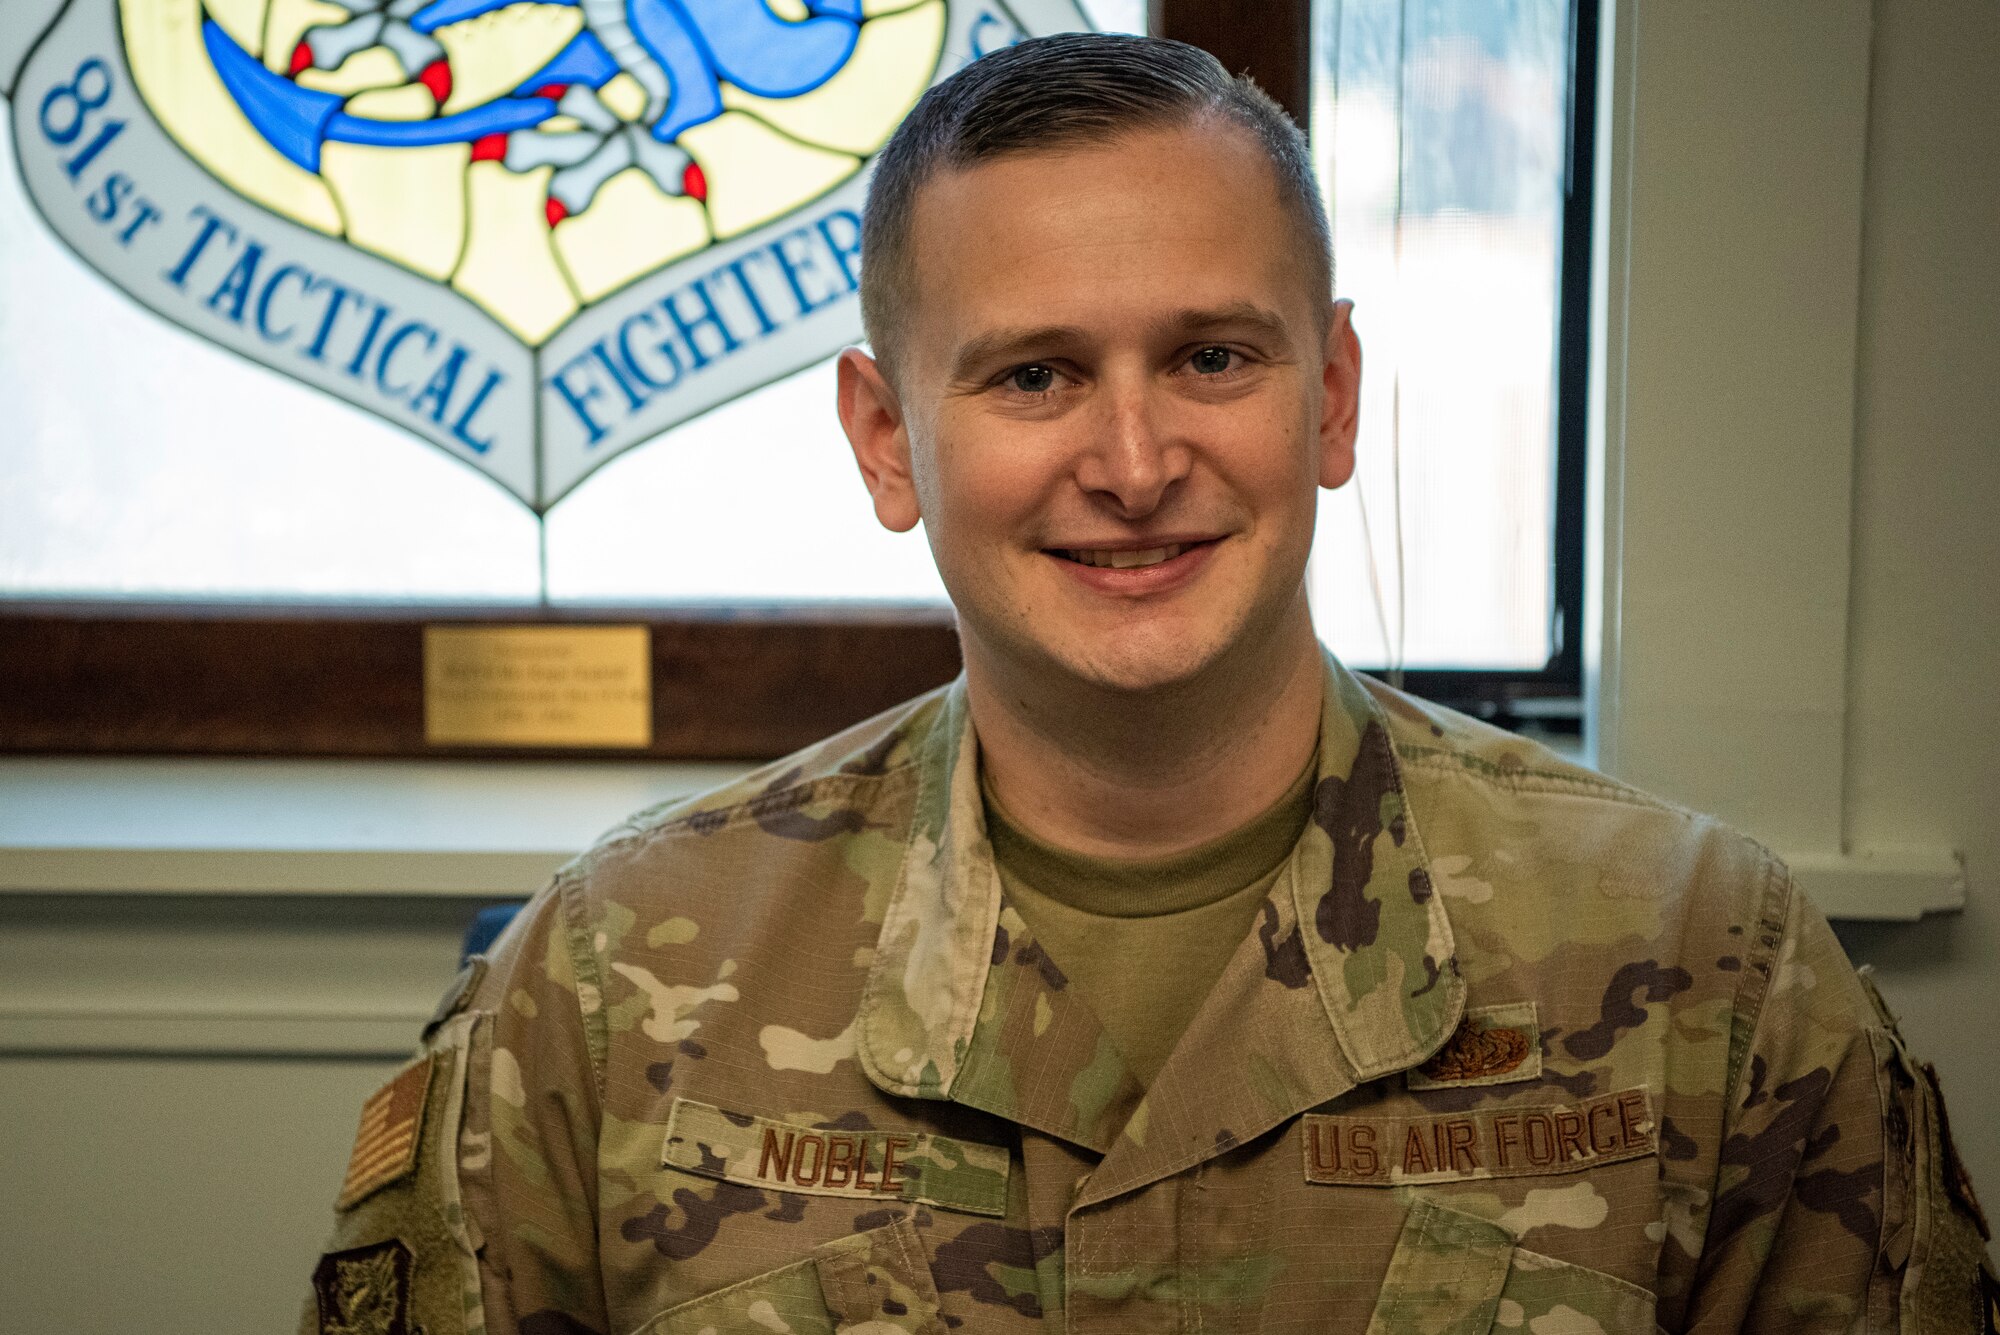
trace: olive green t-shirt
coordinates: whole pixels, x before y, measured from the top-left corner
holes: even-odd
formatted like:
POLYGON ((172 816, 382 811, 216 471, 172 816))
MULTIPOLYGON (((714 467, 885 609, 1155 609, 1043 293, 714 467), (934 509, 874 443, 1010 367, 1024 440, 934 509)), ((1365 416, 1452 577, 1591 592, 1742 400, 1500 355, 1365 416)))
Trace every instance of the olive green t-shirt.
POLYGON ((1137 1079, 1150 1085, 1241 942, 1310 817, 1309 787, 1316 766, 1309 763, 1282 798, 1244 826, 1209 843, 1165 858, 1136 860, 1095 858, 1054 847, 1020 830, 986 789, 986 815, 997 868, 1006 897, 1120 1050, 1137 1079))

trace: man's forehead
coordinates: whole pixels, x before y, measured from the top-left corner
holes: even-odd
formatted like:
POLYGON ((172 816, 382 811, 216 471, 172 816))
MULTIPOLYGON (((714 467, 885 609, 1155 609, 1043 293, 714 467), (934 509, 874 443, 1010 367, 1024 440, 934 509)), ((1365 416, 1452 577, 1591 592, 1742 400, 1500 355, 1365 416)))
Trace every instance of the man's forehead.
POLYGON ((1257 297, 1275 284, 1289 291, 1303 258, 1298 223, 1287 215, 1275 170, 1252 135, 1235 125, 1197 122, 1129 132, 1111 140, 1011 155, 942 172, 919 192, 912 215, 910 297, 935 321, 1014 327, 1065 324, 1082 312, 1108 314, 1120 295, 1147 295, 1147 323, 1197 322, 1255 305, 1269 309, 1284 302, 1257 297), (1161 293, 1161 279, 1171 280, 1172 292, 1161 293))
POLYGON ((1211 188, 1237 191, 1255 177, 1266 189, 1252 192, 1273 206, 1281 205, 1276 169, 1256 137, 1243 126, 1210 115, 1185 120, 1124 128, 1100 138, 1052 142, 1045 148, 1014 150, 978 161, 941 166, 922 183, 913 199, 912 220, 920 229, 928 217, 951 211, 953 203, 975 202, 976 207, 990 207, 989 195, 1001 195, 1023 218, 1058 211, 1063 201, 1082 194, 1101 202, 1143 210, 1211 188), (1219 165, 1233 180, 1212 180, 1219 165), (1121 170, 1106 174, 1104 163, 1115 163, 1121 170))

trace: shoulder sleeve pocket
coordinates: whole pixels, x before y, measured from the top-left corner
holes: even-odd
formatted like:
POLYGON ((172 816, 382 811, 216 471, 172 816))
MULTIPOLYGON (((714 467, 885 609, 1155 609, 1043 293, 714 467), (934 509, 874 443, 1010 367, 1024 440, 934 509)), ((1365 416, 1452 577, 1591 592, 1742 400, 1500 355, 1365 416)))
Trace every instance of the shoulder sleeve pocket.
POLYGON ((313 1294, 307 1301, 300 1328, 307 1335, 364 1330, 395 1332, 423 1330, 428 1335, 476 1335, 481 1304, 476 1248, 460 1198, 458 1156, 473 1035, 483 1015, 462 1011, 428 1031, 424 1050, 365 1103, 336 1210, 336 1224, 313 1275, 313 1294))
POLYGON ((667 1310, 639 1327, 632 1335, 695 1335, 704 1330, 790 1329, 796 1335, 838 1335, 842 1332, 910 1332, 914 1335, 943 1335, 936 1288, 916 1229, 908 1216, 901 1216, 886 1225, 823 1245, 801 1260, 667 1310))
POLYGON ((1911 1057, 1880 1000, 1877 1007, 1892 1027, 1868 1031, 1877 1056, 1876 1073, 1885 1118, 1884 1213, 1878 1275, 1888 1292, 1872 1295, 1871 1307, 1893 1307, 1896 1328, 1909 1332, 1994 1330, 1996 1294, 2000 1292, 1986 1248, 1990 1232, 1952 1138, 1934 1067, 1911 1057))
POLYGON ((1497 1224, 1420 1197, 1409 1209, 1368 1329, 1368 1335, 1410 1335, 1414 1332, 1448 1331, 1465 1335, 1497 1329, 1599 1329, 1612 1332, 1653 1330, 1655 1296, 1614 1276, 1518 1248, 1511 1232, 1497 1224))

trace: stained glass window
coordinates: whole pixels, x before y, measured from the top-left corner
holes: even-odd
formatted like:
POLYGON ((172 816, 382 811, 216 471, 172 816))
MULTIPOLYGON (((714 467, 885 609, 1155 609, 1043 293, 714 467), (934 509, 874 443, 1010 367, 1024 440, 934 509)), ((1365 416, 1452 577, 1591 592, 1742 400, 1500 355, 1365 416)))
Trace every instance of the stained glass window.
MULTIPOLYGON (((0 405, 0 595, 615 603, 942 599, 922 536, 877 527, 832 414, 831 328, 800 329, 842 311, 854 236, 847 217, 869 152, 938 70, 1036 23, 1140 30, 1144 0, 716 0, 672 12, 747 15, 745 33, 798 38, 762 66, 755 41, 715 50, 677 82, 647 67, 689 58, 670 32, 617 26, 649 3, 428 0, 14 0, 0 50, 0 405), (206 192, 169 202, 170 185, 192 179, 206 192)), ((1334 220, 1341 292, 1356 299, 1366 367, 1358 482, 1325 498, 1310 582, 1322 634, 1356 663, 1539 667, 1549 652, 1553 359, 1566 92, 1566 6, 1558 0, 1318 0, 1315 6, 1314 138, 1334 220)))
POLYGON ((198 0, 18 0, 0 42, 0 87, 10 92, 0 214, 0 594, 60 596, 619 601, 939 600, 922 537, 877 528, 833 417, 829 354, 855 335, 854 264, 865 163, 927 84, 984 51, 1033 32, 1137 25, 1140 3, 1056 0, 198 0))

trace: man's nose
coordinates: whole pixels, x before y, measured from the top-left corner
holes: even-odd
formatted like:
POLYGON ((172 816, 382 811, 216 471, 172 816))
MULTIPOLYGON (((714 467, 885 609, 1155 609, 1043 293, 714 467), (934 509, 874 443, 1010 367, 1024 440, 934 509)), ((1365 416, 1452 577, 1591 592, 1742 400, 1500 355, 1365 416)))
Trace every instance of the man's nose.
POLYGON ((1143 375, 1107 377, 1101 383, 1086 429, 1088 435, 1078 459, 1075 476, 1080 487, 1107 504, 1124 519, 1141 519, 1159 508, 1175 484, 1188 475, 1193 453, 1177 432, 1166 394, 1143 375))

